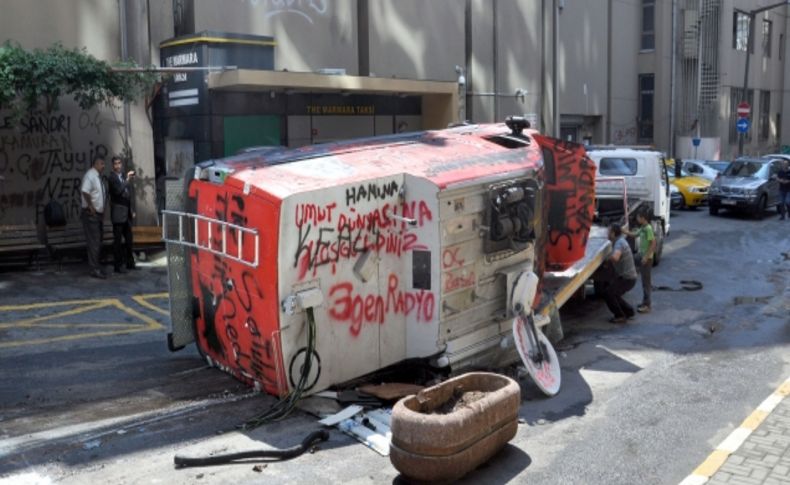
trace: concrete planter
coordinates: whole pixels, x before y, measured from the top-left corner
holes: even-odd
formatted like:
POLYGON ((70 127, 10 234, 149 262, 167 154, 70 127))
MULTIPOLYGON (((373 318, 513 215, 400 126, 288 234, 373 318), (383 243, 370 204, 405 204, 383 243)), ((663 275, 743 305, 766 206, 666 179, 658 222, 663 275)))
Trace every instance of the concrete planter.
POLYGON ((424 390, 417 394, 400 400, 394 407, 391 420, 392 442, 390 457, 393 466, 406 477, 422 481, 448 481, 458 479, 486 461, 516 435, 520 400, 520 388, 516 382, 504 376, 490 373, 468 373, 424 390), (485 394, 477 400, 443 414, 432 414, 465 392, 481 392, 485 394))

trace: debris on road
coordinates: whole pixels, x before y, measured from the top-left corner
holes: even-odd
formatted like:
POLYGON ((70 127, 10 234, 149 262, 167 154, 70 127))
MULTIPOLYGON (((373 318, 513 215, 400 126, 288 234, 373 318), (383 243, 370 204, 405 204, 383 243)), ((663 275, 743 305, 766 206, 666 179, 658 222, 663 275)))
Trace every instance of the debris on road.
POLYGON ((299 444, 289 448, 281 449, 257 450, 224 454, 202 457, 186 457, 178 455, 174 456, 174 464, 176 469, 191 467, 244 463, 249 459, 258 458, 265 458, 274 461, 281 461, 294 458, 308 451, 318 443, 329 440, 329 432, 325 430, 319 430, 311 433, 299 444))
POLYGON ((354 417, 342 421, 336 426, 342 431, 383 456, 389 456, 391 447, 392 436, 391 429, 391 410, 387 409, 377 409, 355 415, 354 417))
POLYGON ((377 385, 365 385, 358 388, 358 391, 367 394, 371 395, 386 401, 393 401, 417 393, 425 387, 420 385, 405 383, 384 383, 377 385))
POLYGON ((100 447, 101 445, 101 441, 100 439, 96 439, 84 443, 83 445, 83 449, 88 450, 94 449, 100 447))

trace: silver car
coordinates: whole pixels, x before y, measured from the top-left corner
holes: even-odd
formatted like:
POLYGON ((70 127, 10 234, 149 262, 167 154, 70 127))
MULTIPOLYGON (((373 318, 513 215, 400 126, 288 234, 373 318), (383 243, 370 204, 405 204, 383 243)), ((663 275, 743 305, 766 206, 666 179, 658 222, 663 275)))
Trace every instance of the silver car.
POLYGON ((779 195, 779 184, 776 177, 782 168, 784 161, 777 158, 763 158, 759 159, 741 158, 730 163, 723 173, 712 182, 709 192, 709 213, 716 216, 721 208, 748 211, 758 218, 763 216, 767 207, 774 206, 778 209, 779 195))

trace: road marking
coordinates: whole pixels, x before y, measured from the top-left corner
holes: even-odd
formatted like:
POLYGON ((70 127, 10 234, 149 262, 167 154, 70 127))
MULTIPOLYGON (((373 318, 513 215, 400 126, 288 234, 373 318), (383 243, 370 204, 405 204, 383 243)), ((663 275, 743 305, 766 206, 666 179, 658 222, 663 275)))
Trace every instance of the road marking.
POLYGON ((135 295, 131 298, 142 306, 149 309, 168 317, 170 316, 169 310, 165 309, 153 304, 147 300, 154 299, 165 299, 169 298, 169 293, 165 292, 161 293, 140 295, 135 295))
POLYGON ((737 450, 786 396, 790 395, 790 377, 767 398, 723 441, 717 447, 693 472, 682 481, 679 485, 701 485, 706 483, 726 461, 729 456, 737 450))
MULTIPOLYGON (((98 301, 93 304, 82 304, 79 307, 52 314, 26 319, 20 320, 13 322, 0 324, 0 329, 7 328, 17 328, 37 326, 33 324, 47 320, 76 315, 111 305, 111 303, 107 301, 98 301)), ((72 302, 64 302, 60 305, 65 306, 72 304, 72 302)), ((47 306, 41 308, 51 308, 55 306, 47 304, 47 306)), ((33 308, 24 308, 24 310, 35 309, 33 308)), ((16 311, 13 309, 9 309, 5 311, 16 311)))
POLYGON ((72 307, 65 310, 46 315, 0 324, 0 329, 24 328, 29 329, 40 328, 44 329, 63 328, 112 328, 105 331, 96 331, 84 333, 76 333, 62 336, 0 342, 0 348, 5 348, 44 344, 81 339, 129 334, 138 332, 159 330, 164 328, 161 324, 152 318, 126 305, 119 298, 103 298, 105 299, 76 300, 18 305, 6 305, 0 306, 0 312, 16 312, 61 307, 72 307), (58 319, 81 314, 103 308, 115 308, 143 323, 93 323, 85 322, 67 323, 57 322, 58 319))

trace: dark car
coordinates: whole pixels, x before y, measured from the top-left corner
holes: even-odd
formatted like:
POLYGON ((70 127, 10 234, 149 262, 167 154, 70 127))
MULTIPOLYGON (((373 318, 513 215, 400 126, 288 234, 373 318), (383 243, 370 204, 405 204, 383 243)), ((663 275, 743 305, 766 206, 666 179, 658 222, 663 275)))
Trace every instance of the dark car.
POLYGON ((755 159, 741 158, 730 163, 722 174, 714 180, 710 187, 709 194, 709 210, 711 215, 716 215, 721 208, 748 211, 758 218, 762 217, 767 207, 772 206, 778 206, 779 198, 779 185, 776 178, 783 164, 782 160, 769 158, 755 159))

